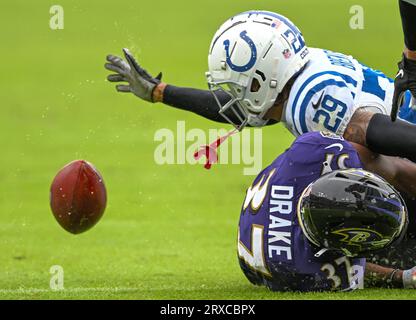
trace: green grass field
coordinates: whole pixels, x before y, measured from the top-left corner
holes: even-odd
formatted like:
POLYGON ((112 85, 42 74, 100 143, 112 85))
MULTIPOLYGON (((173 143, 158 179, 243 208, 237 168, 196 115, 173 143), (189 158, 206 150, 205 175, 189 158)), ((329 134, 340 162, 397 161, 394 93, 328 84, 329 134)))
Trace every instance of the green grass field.
MULTIPOLYGON (((157 144, 152 137, 159 128, 176 129, 176 120, 185 120, 188 128, 228 128, 181 111, 142 102, 131 95, 117 94, 112 84, 105 81, 107 73, 103 67, 107 53, 121 54, 121 47, 128 47, 148 70, 154 74, 162 70, 168 83, 204 88, 208 46, 217 27, 231 15, 253 8, 277 11, 291 18, 303 32, 309 46, 327 48, 351 54, 364 62, 393 76, 402 46, 402 34, 396 1, 298 0, 225 1, 221 0, 101 1, 61 0, 57 3, 51 1, 5 0, 2 4, 1 16, 0 135, 2 149, 0 164, 0 299, 184 299, 415 299, 416 293, 403 290, 364 290, 359 292, 312 294, 274 293, 251 285, 240 271, 236 256, 236 235, 239 213, 245 190, 254 177, 242 175, 243 164, 216 165, 209 172, 200 165, 157 165, 152 157, 157 144), (79 158, 87 159, 96 165, 103 175, 108 190, 108 206, 102 220, 92 230, 80 235, 72 235, 61 229, 52 216, 49 206, 49 186, 56 172, 66 163, 79 158), (365 30, 349 29, 349 7, 358 3, 365 9, 365 30), (49 25, 49 7, 54 4, 62 5, 65 11, 64 30, 50 30, 49 25), (65 274, 64 291, 54 292, 49 289, 51 265, 63 266, 65 274)), ((281 125, 263 129, 263 165, 267 164, 290 145, 293 138, 281 125)))

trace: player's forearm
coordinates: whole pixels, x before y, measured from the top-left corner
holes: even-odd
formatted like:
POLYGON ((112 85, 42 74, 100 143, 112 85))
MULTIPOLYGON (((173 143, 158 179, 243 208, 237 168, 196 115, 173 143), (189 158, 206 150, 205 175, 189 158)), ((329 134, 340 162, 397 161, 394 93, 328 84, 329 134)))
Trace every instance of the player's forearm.
POLYGON ((403 288, 403 272, 402 270, 385 267, 376 264, 370 263, 366 263, 365 273, 365 277, 366 281, 370 286, 381 287, 386 287, 403 288))
POLYGON ((416 126, 407 122, 400 120, 392 122, 389 116, 381 114, 376 114, 363 110, 358 109, 354 114, 344 134, 344 138, 349 141, 368 147, 373 152, 385 155, 406 158, 416 163, 416 126))
MULTIPOLYGON (((153 93, 153 100, 156 102, 162 102, 170 106, 195 113, 213 121, 225 123, 227 122, 219 113, 219 107, 212 93, 208 90, 204 90, 178 87, 162 83, 156 87, 153 93)), ((220 102, 225 104, 230 98, 227 94, 220 92, 215 92, 220 102)))
MULTIPOLYGON (((416 25, 415 21, 416 15, 416 5, 409 3, 412 1, 405 1, 401 0, 399 3, 403 29, 405 40, 406 48, 412 51, 416 51, 416 25)), ((413 58, 407 57, 411 59, 413 58)))
MULTIPOLYGON (((219 106, 214 96, 214 93, 208 90, 181 87, 160 83, 155 89, 153 93, 153 102, 161 102, 165 104, 176 108, 195 113, 203 117, 216 122, 227 123, 229 122, 219 113, 219 106)), ((215 94, 221 105, 225 105, 231 98, 227 93, 217 90, 215 94)), ((224 114, 235 123, 239 122, 238 116, 229 109, 224 114)), ((272 125, 278 122, 276 120, 270 119, 266 125, 272 125)), ((248 124, 247 127, 252 126, 248 124)))
POLYGON ((371 118, 366 131, 366 143, 369 149, 378 153, 390 156, 396 156, 408 159, 416 163, 416 126, 407 122, 400 120, 393 122, 392 123, 389 116, 381 114, 376 114, 371 118))

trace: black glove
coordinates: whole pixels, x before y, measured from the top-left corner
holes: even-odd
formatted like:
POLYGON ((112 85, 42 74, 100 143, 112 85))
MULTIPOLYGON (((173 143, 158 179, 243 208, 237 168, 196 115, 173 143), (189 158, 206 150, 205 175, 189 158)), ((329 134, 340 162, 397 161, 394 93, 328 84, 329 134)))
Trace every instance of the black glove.
POLYGON ((391 113, 391 120, 395 121, 397 117, 398 109, 402 106, 403 102, 404 95, 407 90, 410 90, 414 98, 416 98, 416 61, 414 60, 407 59, 403 53, 403 59, 398 63, 399 71, 395 79, 395 89, 393 97, 393 101, 391 113))
POLYGON ((152 77, 146 70, 141 67, 127 49, 123 49, 126 61, 119 57, 112 55, 108 55, 107 58, 108 63, 105 64, 105 68, 116 73, 108 76, 107 79, 112 82, 126 82, 129 84, 121 84, 116 86, 117 91, 122 92, 131 92, 140 98, 153 103, 153 91, 157 85, 161 82, 162 73, 155 77, 152 77))

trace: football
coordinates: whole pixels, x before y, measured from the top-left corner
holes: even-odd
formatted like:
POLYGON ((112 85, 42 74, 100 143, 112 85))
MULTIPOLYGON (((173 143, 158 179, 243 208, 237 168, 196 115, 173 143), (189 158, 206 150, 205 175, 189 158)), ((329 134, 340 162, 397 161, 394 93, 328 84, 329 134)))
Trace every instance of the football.
POLYGON ((101 218, 105 210, 107 199, 105 184, 101 175, 92 164, 84 160, 76 160, 63 167, 57 174, 52 183, 50 191, 50 205, 54 216, 58 223, 67 231, 74 234, 78 234, 86 231, 95 225, 101 218))

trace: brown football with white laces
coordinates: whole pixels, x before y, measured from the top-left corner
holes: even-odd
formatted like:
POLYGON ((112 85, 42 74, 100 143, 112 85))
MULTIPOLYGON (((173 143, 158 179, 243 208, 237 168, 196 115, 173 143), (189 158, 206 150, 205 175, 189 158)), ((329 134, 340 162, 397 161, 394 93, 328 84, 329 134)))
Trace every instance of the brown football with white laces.
POLYGON ((60 225, 70 233, 77 234, 84 232, 93 227, 101 219, 106 207, 107 197, 105 185, 102 176, 92 164, 84 160, 76 160, 63 167, 57 174, 52 183, 50 190, 50 205, 55 218, 60 225))

